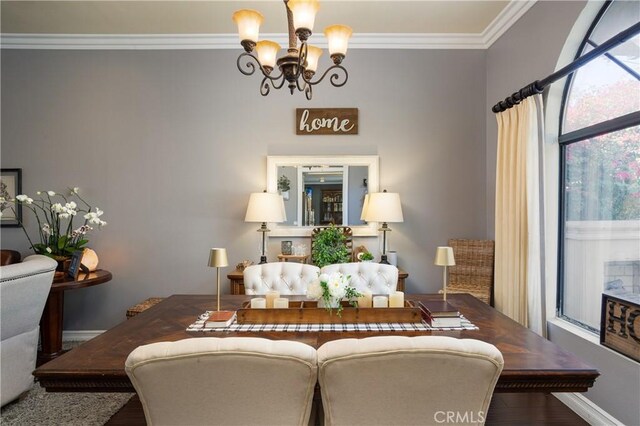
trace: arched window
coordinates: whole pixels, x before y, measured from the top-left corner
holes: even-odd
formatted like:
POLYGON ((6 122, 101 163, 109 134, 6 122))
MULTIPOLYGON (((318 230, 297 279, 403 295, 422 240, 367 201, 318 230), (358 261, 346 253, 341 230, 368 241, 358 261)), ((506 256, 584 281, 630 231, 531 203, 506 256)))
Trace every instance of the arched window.
MULTIPOLYGON (((629 293, 640 299, 640 34, 585 65, 567 79, 560 121, 560 216, 558 292, 558 310, 561 316, 593 331, 599 330, 601 296, 604 291, 616 294, 629 293)), ((589 29, 576 57, 583 55, 618 33, 640 21, 640 8, 635 1, 612 1, 605 4, 589 29)))

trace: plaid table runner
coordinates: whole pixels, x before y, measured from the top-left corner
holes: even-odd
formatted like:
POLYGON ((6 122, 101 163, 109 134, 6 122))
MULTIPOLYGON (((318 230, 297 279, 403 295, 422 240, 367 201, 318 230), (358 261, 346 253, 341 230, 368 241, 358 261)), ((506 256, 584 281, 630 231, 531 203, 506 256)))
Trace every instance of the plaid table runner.
POLYGON ((472 330, 480 329, 463 316, 461 316, 461 327, 433 327, 423 321, 420 323, 372 323, 350 324, 239 324, 236 322, 227 327, 216 328, 204 326, 212 311, 207 311, 198 317, 196 321, 187 328, 186 331, 203 332, 260 332, 269 331, 292 332, 315 332, 324 331, 328 332, 351 331, 371 332, 384 331, 426 331, 430 330, 447 331, 472 330))

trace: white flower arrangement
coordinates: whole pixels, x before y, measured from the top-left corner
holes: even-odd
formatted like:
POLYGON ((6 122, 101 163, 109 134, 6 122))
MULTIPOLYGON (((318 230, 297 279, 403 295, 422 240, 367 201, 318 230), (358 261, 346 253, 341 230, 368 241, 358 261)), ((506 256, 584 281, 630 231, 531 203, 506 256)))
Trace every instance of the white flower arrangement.
POLYGON ((95 211, 79 194, 79 187, 73 187, 70 191, 68 196, 50 190, 46 191, 37 191, 36 193, 39 198, 35 200, 25 194, 17 195, 13 201, 22 205, 33 212, 38 224, 39 243, 33 243, 22 223, 20 223, 32 248, 36 253, 45 255, 55 258, 70 256, 75 250, 81 250, 88 241, 84 236, 93 229, 90 224, 101 227, 107 225, 106 221, 102 220, 103 211, 95 206, 95 211), (73 226, 73 221, 77 214, 81 213, 85 223, 76 230, 73 226), (81 206, 69 198, 76 197, 81 206))
POLYGON ((350 280, 350 276, 346 276, 339 272, 329 274, 320 274, 318 278, 308 285, 307 292, 307 297, 313 300, 318 300, 322 299, 327 310, 331 313, 333 302, 336 302, 337 313, 340 317, 343 307, 340 301, 346 298, 352 306, 356 307, 357 303, 356 298, 362 296, 355 288, 349 285, 350 280))

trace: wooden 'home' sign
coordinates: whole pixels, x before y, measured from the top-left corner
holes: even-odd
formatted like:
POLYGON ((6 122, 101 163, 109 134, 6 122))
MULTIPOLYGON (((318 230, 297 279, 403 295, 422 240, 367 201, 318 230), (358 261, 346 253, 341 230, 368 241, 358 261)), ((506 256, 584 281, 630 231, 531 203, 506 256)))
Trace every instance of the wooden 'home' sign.
POLYGON ((351 135, 358 134, 358 108, 298 108, 296 111, 296 135, 351 135))

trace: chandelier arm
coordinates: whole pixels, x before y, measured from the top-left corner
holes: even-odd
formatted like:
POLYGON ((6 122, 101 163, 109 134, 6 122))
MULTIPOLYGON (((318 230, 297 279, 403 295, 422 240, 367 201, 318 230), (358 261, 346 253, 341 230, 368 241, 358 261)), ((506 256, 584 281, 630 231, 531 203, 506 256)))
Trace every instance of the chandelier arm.
POLYGON ((298 80, 300 76, 304 74, 305 64, 307 59, 308 49, 306 41, 305 41, 301 43, 298 59, 298 63, 296 75, 296 80, 298 80))
MULTIPOLYGON (((269 93, 270 92, 269 81, 265 75, 265 78, 263 78, 260 84, 260 94, 263 96, 267 96, 269 93)), ((273 85, 273 82, 270 83, 273 85)))
POLYGON ((315 81, 311 81, 311 78, 307 79, 303 73, 302 77, 305 82, 309 85, 316 85, 320 83, 332 70, 336 70, 330 77, 330 83, 335 87, 341 87, 345 85, 348 80, 348 72, 343 66, 339 65, 333 65, 327 69, 319 79, 315 81), (345 76, 341 76, 338 71, 342 71, 345 76), (341 77, 345 77, 344 78, 344 81, 340 82, 341 77))
POLYGON ((242 52, 238 57, 237 62, 237 66, 240 72, 245 75, 249 76, 254 74, 257 66, 250 60, 252 59, 256 62, 259 68, 262 69, 262 67, 257 57, 252 54, 246 52, 242 52), (248 60, 244 63, 244 67, 246 67, 250 71, 245 71, 241 62, 246 56, 248 60))
POLYGON ((312 86, 308 84, 306 84, 304 90, 305 96, 307 100, 311 100, 312 98, 313 93, 312 92, 312 86))

